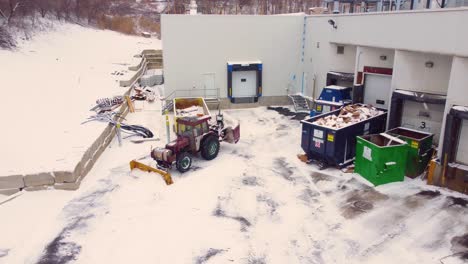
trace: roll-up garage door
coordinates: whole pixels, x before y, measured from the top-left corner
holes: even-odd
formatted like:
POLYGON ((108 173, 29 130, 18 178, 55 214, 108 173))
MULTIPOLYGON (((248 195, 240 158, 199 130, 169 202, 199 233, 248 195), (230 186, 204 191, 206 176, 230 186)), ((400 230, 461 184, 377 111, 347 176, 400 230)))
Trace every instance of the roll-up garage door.
POLYGON ((365 74, 364 91, 364 95, 363 102, 366 104, 370 104, 379 108, 388 109, 390 104, 390 99, 391 83, 392 75, 370 74, 365 74))
POLYGON ((256 84, 257 82, 257 78, 256 80, 257 75, 256 71, 234 71, 232 74, 232 80, 233 84, 232 91, 232 96, 237 98, 242 97, 252 97, 256 96, 257 92, 257 88, 256 84))

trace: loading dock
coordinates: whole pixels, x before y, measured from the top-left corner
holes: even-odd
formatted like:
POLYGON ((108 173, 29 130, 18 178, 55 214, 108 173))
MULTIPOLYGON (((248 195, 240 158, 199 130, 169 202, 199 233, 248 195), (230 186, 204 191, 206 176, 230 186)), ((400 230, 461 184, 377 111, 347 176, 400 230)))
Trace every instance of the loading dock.
POLYGON ((261 61, 256 61, 234 62, 227 62, 228 83, 227 81, 228 86, 227 89, 228 97, 232 103, 254 103, 258 102, 258 98, 262 95, 262 74, 263 66, 261 61))
POLYGON ((435 134, 433 143, 438 145, 438 142, 442 125, 444 108, 446 101, 446 96, 419 92, 400 90, 395 90, 392 95, 389 119, 388 129, 399 127, 399 126, 435 134))
POLYGON ((428 183, 440 186, 443 186, 462 193, 468 194, 468 156, 466 150, 467 144, 465 139, 468 135, 468 107, 460 106, 453 106, 450 110, 446 117, 446 121, 441 159, 432 161, 429 172, 428 183))

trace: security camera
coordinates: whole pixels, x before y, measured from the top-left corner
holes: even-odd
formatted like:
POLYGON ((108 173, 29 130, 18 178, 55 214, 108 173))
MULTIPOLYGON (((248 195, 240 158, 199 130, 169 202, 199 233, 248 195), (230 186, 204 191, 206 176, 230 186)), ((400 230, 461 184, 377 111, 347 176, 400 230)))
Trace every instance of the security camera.
POLYGON ((331 19, 329 19, 328 22, 334 29, 337 29, 337 26, 335 21, 331 19))

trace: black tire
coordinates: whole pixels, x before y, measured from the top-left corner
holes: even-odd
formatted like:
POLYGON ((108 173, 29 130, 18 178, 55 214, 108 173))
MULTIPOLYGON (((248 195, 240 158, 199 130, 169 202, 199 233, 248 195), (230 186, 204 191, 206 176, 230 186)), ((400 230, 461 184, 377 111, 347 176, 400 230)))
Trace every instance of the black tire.
POLYGON ((203 140, 201 148, 201 156, 206 160, 211 160, 217 157, 218 153, 219 153, 220 145, 219 141, 217 137, 213 135, 209 135, 205 140, 203 140))
POLYGON ((189 170, 191 166, 192 162, 192 158, 190 156, 187 152, 183 152, 179 154, 178 153, 176 160, 176 167, 179 172, 183 173, 189 170))

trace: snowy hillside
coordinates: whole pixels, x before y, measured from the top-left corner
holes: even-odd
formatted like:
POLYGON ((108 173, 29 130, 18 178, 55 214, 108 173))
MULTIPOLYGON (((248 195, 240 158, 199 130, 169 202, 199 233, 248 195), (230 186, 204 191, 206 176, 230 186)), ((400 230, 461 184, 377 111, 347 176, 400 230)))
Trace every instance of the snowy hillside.
POLYGON ((132 57, 145 49, 156 49, 162 47, 159 40, 129 36, 110 31, 97 30, 73 24, 56 25, 56 30, 37 35, 32 41, 21 43, 18 51, 0 50, 0 71, 2 75, 0 88, 3 98, 0 109, 3 114, 2 123, 4 128, 0 133, 0 156, 3 164, 9 165, 0 167, 0 176, 6 175, 67 169, 74 165, 104 127, 104 124, 93 124, 79 125, 92 113, 88 110, 95 105, 95 99, 123 94, 128 88, 119 87, 118 79, 129 79, 132 73, 127 70, 129 65, 135 65, 140 61, 132 57))

